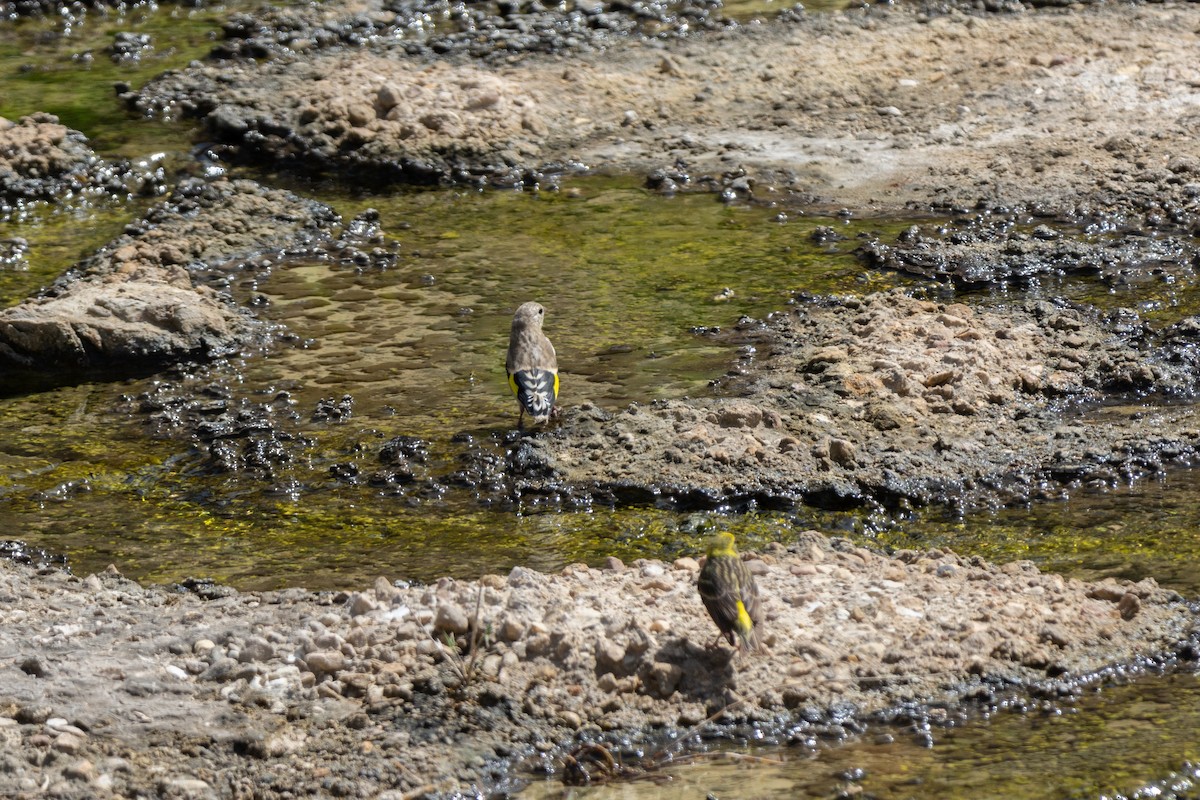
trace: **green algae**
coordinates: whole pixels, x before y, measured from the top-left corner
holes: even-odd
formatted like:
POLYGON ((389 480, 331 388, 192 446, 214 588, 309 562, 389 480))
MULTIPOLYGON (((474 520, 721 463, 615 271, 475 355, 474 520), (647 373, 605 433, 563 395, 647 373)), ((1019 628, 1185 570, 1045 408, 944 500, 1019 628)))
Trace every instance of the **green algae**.
MULTIPOLYGON (((849 291, 862 284, 853 256, 855 224, 806 218, 782 224, 770 208, 718 204, 711 196, 661 197, 624 181, 579 180, 571 193, 415 192, 335 201, 347 216, 372 205, 399 255, 394 268, 376 269, 336 263, 285 263, 233 290, 267 299, 264 316, 287 326, 302 344, 215 368, 230 385, 286 386, 301 415, 300 430, 314 442, 295 464, 280 467, 268 486, 261 477, 206 474, 202 456, 185 443, 147 440, 136 417, 105 422, 91 413, 151 388, 155 379, 73 387, 0 401, 0 525, 30 543, 69 554, 77 569, 88 572, 113 562, 133 577, 164 582, 198 574, 246 588, 302 584, 317 588, 343 587, 382 574, 425 581, 446 574, 469 577, 522 564, 553 570, 571 562, 683 554, 693 549, 686 519, 642 509, 567 514, 480 510, 469 496, 415 500, 333 480, 328 471, 352 462, 366 475, 384 441, 399 435, 419 436, 429 443, 431 468, 444 468, 456 459, 452 436, 493 439, 512 429, 516 407, 504 380, 503 363, 512 308, 534 296, 550 307, 546 329, 559 348, 564 404, 594 403, 606 407, 706 391, 708 381, 728 367, 734 347, 694 327, 729 328, 743 315, 760 316, 785 306, 793 288, 849 291), (334 425, 308 421, 319 400, 353 395, 352 418, 334 425), (835 245, 815 244, 809 236, 817 225, 837 225, 848 237, 835 245)), ((763 535, 746 534, 751 543, 780 538, 775 521, 764 521, 763 535)))
POLYGON ((862 541, 889 548, 943 546, 962 554, 980 555, 999 564, 1027 558, 1045 569, 1088 580, 1110 577, 1135 580, 1151 577, 1187 596, 1200 596, 1200 574, 1193 565, 1200 562, 1200 475, 1195 470, 1176 470, 1161 478, 1113 488, 1076 490, 1063 500, 970 515, 964 518, 942 519, 934 513, 914 524, 895 525, 862 537, 862 541))
POLYGON ((1045 800, 1049 798, 1144 797, 1178 798, 1195 796, 1197 776, 1193 766, 1200 758, 1200 679, 1192 673, 1145 677, 1133 684, 1108 686, 1070 705, 1024 713, 1001 712, 987 719, 932 730, 932 748, 907 731, 873 725, 861 739, 815 749, 761 748, 720 753, 666 767, 656 779, 568 789, 553 781, 536 781, 518 795, 523 798, 569 797, 581 800, 669 800, 700 797, 734 797, 750 800, 784 798, 872 797, 880 800, 1005 798, 1009 800, 1045 800))
POLYGON ((272 359, 271 378, 303 374, 310 393, 301 402, 316 401, 311 394, 353 388, 357 414, 374 417, 387 405, 405 404, 408 434, 436 436, 449 424, 473 431, 510 417, 516 406, 507 394, 502 366, 513 309, 532 298, 548 307, 545 328, 558 350, 565 404, 588 402, 611 407, 700 392, 729 365, 731 348, 707 334, 734 325, 741 316, 760 317, 784 307, 797 288, 823 292, 862 290, 861 270, 851 254, 861 224, 806 218, 779 223, 774 210, 755 206, 720 204, 710 194, 663 198, 623 180, 574 180, 571 192, 408 192, 363 198, 332 198, 333 205, 348 218, 369 206, 378 210, 382 228, 399 247, 396 267, 384 271, 295 264, 253 285, 272 302, 265 314, 284 323, 315 347, 282 354, 272 359), (836 225, 847 239, 826 247, 808 240, 817 225, 836 225), (456 403, 456 412, 448 419, 446 403, 456 403))
POLYGON ((88 203, 72 207, 53 207, 41 202, 29 204, 19 217, 0 221, 0 240, 20 238, 27 242, 28 251, 18 266, 0 269, 0 308, 13 305, 56 280, 68 266, 86 257, 121 233, 126 224, 143 213, 150 201, 140 199, 117 205, 104 202, 98 204, 88 203))
POLYGON ((137 86, 166 70, 206 56, 219 34, 221 24, 231 7, 189 8, 171 5, 161 8, 133 5, 123 13, 98 8, 80 11, 77 17, 22 19, 0 25, 0 74, 4 74, 4 91, 0 93, 0 116, 15 119, 38 111, 56 114, 64 125, 86 133, 97 151, 113 156, 140 156, 156 150, 187 151, 186 127, 138 119, 125 110, 114 87, 119 83, 137 86), (133 60, 114 60, 108 51, 119 31, 151 36, 152 47, 133 60))

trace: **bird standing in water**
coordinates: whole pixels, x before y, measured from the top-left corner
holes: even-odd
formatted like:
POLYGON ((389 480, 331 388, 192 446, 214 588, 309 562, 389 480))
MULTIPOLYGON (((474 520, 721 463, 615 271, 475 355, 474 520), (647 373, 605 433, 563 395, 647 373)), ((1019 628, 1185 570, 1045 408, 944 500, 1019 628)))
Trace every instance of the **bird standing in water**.
POLYGON ((528 411, 535 422, 542 423, 548 421, 554 409, 559 390, 559 381, 555 348, 542 331, 545 308, 536 302, 526 302, 517 309, 513 318, 506 361, 506 368, 509 384, 520 405, 518 428, 522 428, 524 412, 528 411))
POLYGON ((761 609, 756 582, 738 553, 731 533, 721 532, 713 537, 707 549, 707 559, 699 574, 698 587, 703 602, 709 614, 731 646, 757 651, 761 650, 758 630, 761 624, 761 609))

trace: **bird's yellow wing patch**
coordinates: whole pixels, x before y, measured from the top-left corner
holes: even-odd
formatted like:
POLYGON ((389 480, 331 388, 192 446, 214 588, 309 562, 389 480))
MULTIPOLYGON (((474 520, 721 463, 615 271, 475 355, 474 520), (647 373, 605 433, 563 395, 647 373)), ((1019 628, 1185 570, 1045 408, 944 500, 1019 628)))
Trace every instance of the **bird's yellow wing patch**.
POLYGON ((743 602, 740 600, 737 601, 737 629, 746 635, 753 629, 753 622, 743 602))

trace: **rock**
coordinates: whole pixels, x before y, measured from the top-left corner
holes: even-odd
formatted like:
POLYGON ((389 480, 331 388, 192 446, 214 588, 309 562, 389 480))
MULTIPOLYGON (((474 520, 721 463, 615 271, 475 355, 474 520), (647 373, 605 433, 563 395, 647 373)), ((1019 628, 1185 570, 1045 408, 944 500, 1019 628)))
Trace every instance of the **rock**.
POLYGON ((20 724, 43 724, 53 716, 53 711, 51 707, 46 705, 30 704, 18 707, 14 717, 20 724))
POLYGON ((507 618, 501 624, 499 629, 500 637, 505 641, 510 642, 514 642, 518 640, 524 635, 525 627, 522 623, 515 619, 511 618, 507 618))
MULTIPOLYGON (((87 782, 93 780, 95 776, 95 766, 91 761, 84 759, 75 762, 67 766, 63 771, 64 776, 71 780, 87 782)), ((65 752, 75 752, 73 751, 62 751, 65 752)))
POLYGON ((377 609, 378 607, 375 601, 362 592, 355 592, 351 596, 348 602, 350 612, 352 616, 359 616, 367 614, 377 609))
POLYGON ((236 312, 220 304, 211 292, 176 286, 160 278, 109 283, 74 283, 58 296, 30 301, 0 312, 0 362, 20 367, 59 368, 90 366, 111 362, 134 364, 154 359, 169 360, 192 355, 204 356, 229 349, 246 328, 246 320, 236 312))
POLYGON ((259 636, 250 636, 243 644, 238 654, 238 661, 243 663, 250 662, 265 662, 271 660, 275 655, 273 646, 265 639, 259 636))
POLYGON ((606 637, 601 636, 596 639, 595 654, 597 668, 603 671, 611 672, 619 676, 625 674, 624 660, 626 655, 626 647, 606 637))
POLYGON ((454 603, 443 603, 438 607, 434 623, 434 631, 447 632, 456 635, 464 634, 469 631, 470 623, 467 613, 462 607, 454 603))
POLYGON ((519 588, 529 586, 537 586, 541 581, 541 576, 534 571, 520 566, 515 566, 510 572, 507 581, 509 586, 513 588, 519 588))
POLYGON ((403 596, 401 591, 386 578, 382 576, 376 578, 373 585, 373 589, 377 601, 385 605, 393 605, 403 596))
POLYGON ((757 427, 763 419, 762 409, 755 405, 744 402, 733 401, 720 407, 717 412, 716 420, 721 427, 730 428, 750 428, 757 427))
POLYGON ((36 656, 32 656, 23 660, 20 665, 21 671, 29 675, 36 677, 45 677, 47 673, 46 666, 40 657, 36 656))
POLYGON ((333 675, 345 669, 346 665, 346 657, 340 650, 319 650, 307 654, 304 659, 305 663, 310 671, 318 674, 333 675))
POLYGON ((643 679, 646 687, 653 695, 663 699, 669 698, 675 691, 678 686, 683 674, 682 668, 675 664, 660 662, 654 662, 643 679))
POLYGON ((237 660, 227 656, 220 656, 213 661, 208 668, 199 676, 202 681, 223 682, 234 680, 241 666, 237 660))
POLYGON ((52 745, 53 749, 68 755, 73 755, 77 753, 84 744, 84 738, 71 733, 61 733, 55 739, 52 745))
POLYGON ((1047 625, 1042 630, 1040 634, 1040 640, 1049 642, 1060 648, 1066 648, 1070 646, 1072 642, 1070 637, 1067 633, 1065 628, 1055 625, 1047 625))
POLYGON ((832 438, 829 443, 829 456, 834 462, 844 466, 852 465, 856 459, 856 449, 853 443, 845 439, 837 438, 832 438))
POLYGON ((1132 620, 1141 610, 1141 599, 1135 594, 1128 592, 1122 596, 1117 604, 1117 608, 1123 620, 1128 621, 1132 620))
POLYGON ((80 368, 117 367, 122 370, 142 369, 181 358, 209 357, 230 352, 257 331, 249 316, 206 286, 193 284, 191 276, 203 269, 223 269, 229 260, 264 250, 283 250, 330 240, 336 215, 327 207, 282 191, 265 189, 248 181, 205 182, 186 179, 142 220, 127 227, 127 233, 107 245, 43 293, 0 312, 0 368, 60 380, 73 380, 80 368))
POLYGON ((640 570, 640 575, 645 578, 656 578, 665 575, 665 570, 662 564, 658 562, 648 562, 641 565, 640 570))
POLYGON ((164 780, 161 785, 161 791, 166 797, 175 798, 179 800, 208 800, 216 796, 208 782, 195 778, 177 777, 164 780))

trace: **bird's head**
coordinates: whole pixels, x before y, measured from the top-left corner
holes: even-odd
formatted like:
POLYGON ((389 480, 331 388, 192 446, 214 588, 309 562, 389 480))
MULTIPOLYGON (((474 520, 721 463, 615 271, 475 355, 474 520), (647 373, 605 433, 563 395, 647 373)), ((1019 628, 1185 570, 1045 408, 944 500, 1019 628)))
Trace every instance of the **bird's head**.
POLYGON ((536 329, 540 329, 545 313, 545 309, 541 304, 531 301, 522 304, 517 309, 513 318, 513 327, 531 327, 536 329))
POLYGON ((735 545, 735 539, 732 533, 726 532, 718 532, 708 542, 707 554, 709 557, 720 556, 737 556, 737 551, 735 545))

